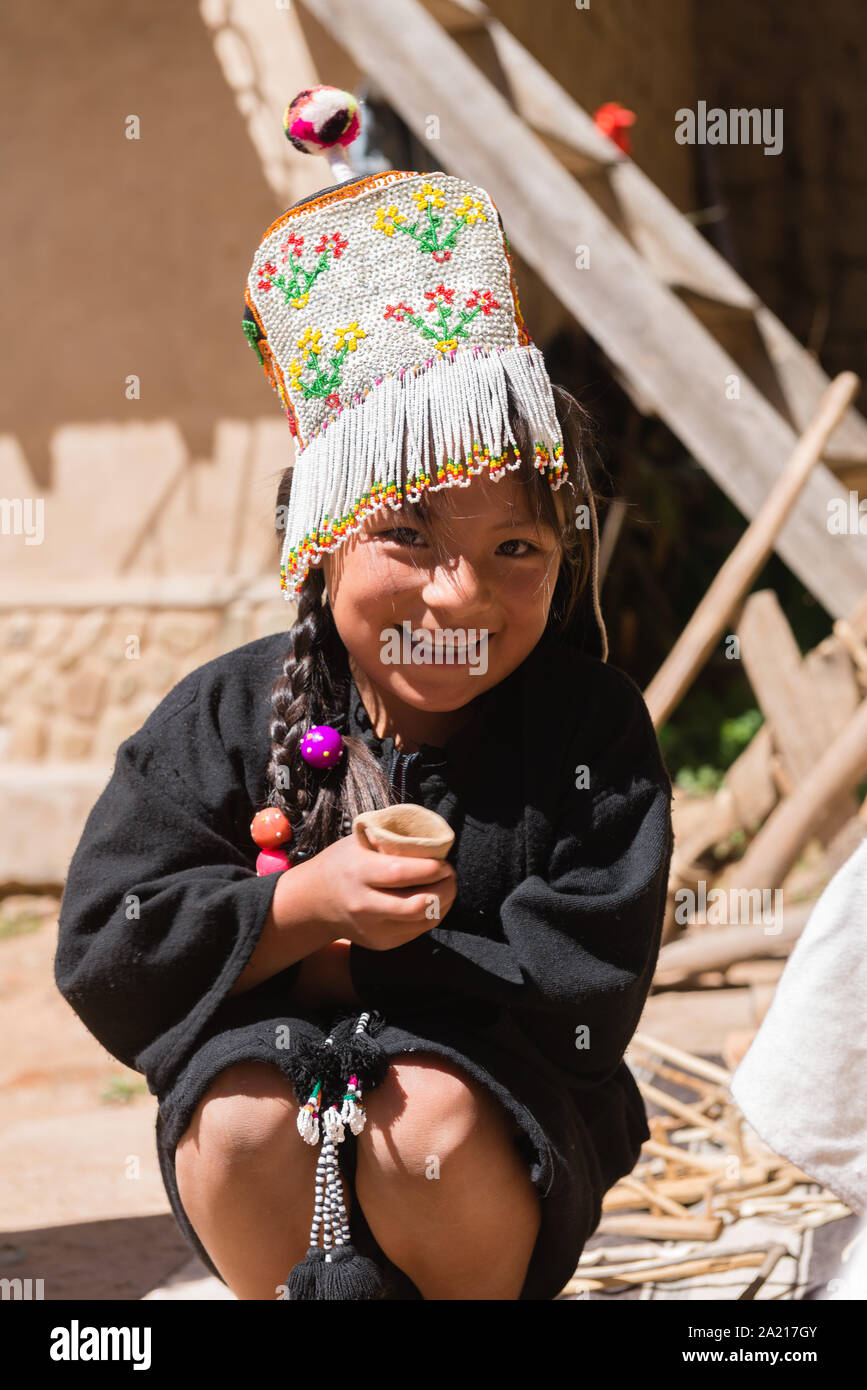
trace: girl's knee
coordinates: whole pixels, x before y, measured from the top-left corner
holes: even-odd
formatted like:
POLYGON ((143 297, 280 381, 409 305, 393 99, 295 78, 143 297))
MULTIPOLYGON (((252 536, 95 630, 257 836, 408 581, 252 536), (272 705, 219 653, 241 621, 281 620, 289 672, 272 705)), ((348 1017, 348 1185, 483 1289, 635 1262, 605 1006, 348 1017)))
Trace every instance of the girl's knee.
POLYGON ((359 1137, 361 1148, 394 1173, 424 1171, 434 1153, 441 1161, 466 1152, 470 1144, 482 1149, 501 1141, 511 1144, 512 1119, 491 1093, 458 1068, 439 1056, 412 1054, 412 1059, 393 1061, 382 1083, 363 1098, 369 1121, 359 1137))
POLYGON ((255 1061, 245 1061, 228 1067, 216 1077, 197 1105, 191 1123, 177 1145, 176 1160, 182 1163, 188 1151, 226 1159, 244 1159, 285 1143, 292 1132, 299 1145, 304 1147, 296 1129, 298 1106, 291 1083, 272 1065, 255 1061))

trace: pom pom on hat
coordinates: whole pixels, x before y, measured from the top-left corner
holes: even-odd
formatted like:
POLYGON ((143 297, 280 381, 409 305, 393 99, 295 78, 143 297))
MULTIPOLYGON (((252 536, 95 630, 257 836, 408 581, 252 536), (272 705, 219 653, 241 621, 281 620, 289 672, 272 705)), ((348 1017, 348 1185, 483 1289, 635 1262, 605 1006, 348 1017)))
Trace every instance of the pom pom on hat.
POLYGON ((360 130, 359 103, 350 92, 326 85, 320 85, 299 92, 285 108, 283 119, 284 133, 294 147, 305 153, 318 154, 335 145, 347 146, 354 141, 360 130))

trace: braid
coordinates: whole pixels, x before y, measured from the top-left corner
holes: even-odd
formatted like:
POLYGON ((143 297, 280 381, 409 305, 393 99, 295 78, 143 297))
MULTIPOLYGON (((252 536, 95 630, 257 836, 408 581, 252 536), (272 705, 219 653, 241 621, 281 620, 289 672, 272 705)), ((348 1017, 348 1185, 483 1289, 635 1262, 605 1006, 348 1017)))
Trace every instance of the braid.
POLYGON ((394 803, 396 798, 390 783, 362 740, 343 734, 344 756, 333 769, 322 770, 311 767, 300 755, 300 743, 313 725, 336 724, 347 704, 350 676, 346 650, 339 636, 329 605, 322 602, 325 586, 322 567, 312 567, 299 594, 297 618, 290 632, 282 672, 271 689, 270 758, 265 776, 270 788, 266 805, 279 807, 289 819, 293 834, 289 858, 309 858, 350 831, 352 819, 361 812, 394 803))

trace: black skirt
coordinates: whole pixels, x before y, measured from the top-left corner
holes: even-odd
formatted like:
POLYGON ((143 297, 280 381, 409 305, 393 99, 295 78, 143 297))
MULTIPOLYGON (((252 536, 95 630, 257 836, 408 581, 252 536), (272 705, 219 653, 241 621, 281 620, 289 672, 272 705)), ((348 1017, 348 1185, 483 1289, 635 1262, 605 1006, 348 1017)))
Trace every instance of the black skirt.
MULTIPOLYGON (((574 1272, 585 1243, 599 1223, 603 1191, 636 1163, 642 1137, 632 1122, 623 1136, 622 1156, 612 1169, 600 1163, 599 1146, 573 1092, 548 1085, 520 1057, 506 1052, 482 1030, 472 1031, 465 1022, 426 1011, 390 1011, 376 1040, 390 1061, 401 1054, 420 1052, 442 1055, 493 1094, 520 1126, 515 1141, 527 1160, 529 1175, 540 1197, 541 1223, 520 1300, 553 1300, 574 1272)), ((252 996, 239 996, 226 1002, 206 1037, 159 1102, 156 1135, 161 1173, 171 1208, 181 1231, 207 1268, 224 1283, 182 1207, 175 1173, 174 1152, 206 1090, 223 1070, 241 1061, 256 1060, 274 1065, 290 1080, 286 1062, 291 1053, 291 1040, 303 1037, 320 1043, 330 1032, 335 1012, 303 1011, 293 1005, 294 1014, 250 1019, 252 996), (290 1050, 274 1044, 277 1036, 290 1038, 290 1050)), ((370 1232, 359 1204, 353 1200, 350 1215, 353 1244, 376 1261, 383 1273, 387 1298, 421 1299, 415 1284, 387 1259, 370 1232)), ((355 1139, 348 1131, 338 1150, 341 1173, 354 1193, 355 1139)), ((622 1096, 618 1108, 622 1123, 622 1096)))

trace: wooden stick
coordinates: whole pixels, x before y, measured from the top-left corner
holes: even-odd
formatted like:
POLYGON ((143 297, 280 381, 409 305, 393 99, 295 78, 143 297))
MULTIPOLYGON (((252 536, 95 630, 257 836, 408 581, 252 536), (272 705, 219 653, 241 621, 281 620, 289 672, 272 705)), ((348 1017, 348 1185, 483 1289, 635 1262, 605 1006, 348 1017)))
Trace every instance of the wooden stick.
POLYGON ((642 1151, 656 1157, 667 1158, 686 1167, 694 1168, 707 1173, 715 1173, 724 1167, 729 1160, 727 1156, 696 1155, 687 1150, 652 1139, 643 1141, 642 1151))
MULTIPOLYGON (((684 1207, 701 1200, 706 1194, 709 1184, 721 1203, 723 1199, 720 1194, 726 1194, 733 1200, 742 1200, 744 1183, 757 1188, 764 1183, 765 1169, 760 1165, 745 1169, 738 1178, 729 1178, 719 1175, 694 1173, 686 1177, 661 1179, 656 1182, 654 1198, 650 1200, 645 1193, 645 1201, 658 1199, 664 1196, 684 1207)), ((636 1198, 630 1195, 633 1189, 625 1187, 625 1179, 621 1179, 603 1195, 602 1212, 610 1212, 633 1209, 636 1205, 636 1198)), ((788 1178, 790 1184, 796 1181, 792 1178, 788 1178)), ((690 1216, 696 1213, 686 1212, 690 1216)))
POLYGON ((648 1099, 692 1124, 703 1128, 716 1136, 727 1149, 731 1141, 730 1127, 719 1121, 712 1120, 691 1106, 672 1097, 660 1089, 639 1080, 637 1084, 642 1094, 648 1099))
POLYGON ((815 902, 797 902, 786 908, 780 932, 772 935, 757 930, 755 925, 729 925, 699 932, 685 939, 673 940, 660 948, 653 983, 663 985, 676 983, 709 970, 725 971, 733 964, 750 959, 788 956, 806 924, 815 902))
POLYGON ((709 1081, 728 1087, 731 1081, 731 1073, 722 1067, 687 1052, 671 1044, 660 1041, 643 1032, 635 1032, 633 1040, 650 1052, 684 1067, 709 1081))
POLYGON ((656 729, 666 722, 696 678, 734 612, 774 549, 776 539, 819 459, 828 440, 860 387, 859 378, 852 372, 842 372, 831 383, 814 416, 754 518, 710 586, 656 676, 644 693, 656 729))
POLYGON ((690 1087, 698 1093, 700 1100, 696 1102, 700 1108, 713 1103, 720 1103, 726 1093, 723 1087, 690 1075, 681 1069, 669 1066, 656 1060, 651 1064, 657 1075, 676 1084, 690 1087))
POLYGON ((757 1292, 768 1279, 781 1258, 790 1253, 787 1247, 782 1244, 775 1244, 769 1250, 766 1257, 752 1282, 747 1287, 739 1296, 738 1301, 753 1300, 757 1292))
POLYGON ((849 622, 845 619, 837 619, 833 625, 833 633, 840 641, 856 666, 862 673, 867 673, 867 646, 853 630, 849 622))
POLYGON ((751 1268, 766 1262, 765 1251, 754 1251, 710 1256, 673 1263, 661 1263, 632 1271, 626 1265, 620 1270, 606 1270, 597 1275, 582 1278, 573 1276, 564 1288, 563 1293, 596 1292, 622 1284, 637 1284, 660 1281, 670 1281, 716 1273, 720 1273, 739 1268, 751 1268))
POLYGON ((790 1176, 785 1176, 767 1183, 719 1194, 717 1200, 717 1209, 724 1207, 729 1209, 737 1206, 743 1201, 759 1197, 776 1195, 789 1192, 796 1184, 796 1180, 790 1176))
POLYGON ((718 1238, 723 1224, 721 1218, 690 1217, 686 1219, 679 1219, 672 1216, 658 1217, 637 1213, 632 1215, 626 1214, 603 1215, 596 1233, 644 1237, 666 1240, 703 1240, 712 1241, 718 1238))
POLYGON ((641 1197, 643 1203, 651 1206, 651 1210, 655 1205, 674 1217, 687 1218, 691 1215, 684 1206, 680 1204, 648 1182, 641 1182, 631 1175, 626 1175, 620 1179, 619 1185, 641 1197))

